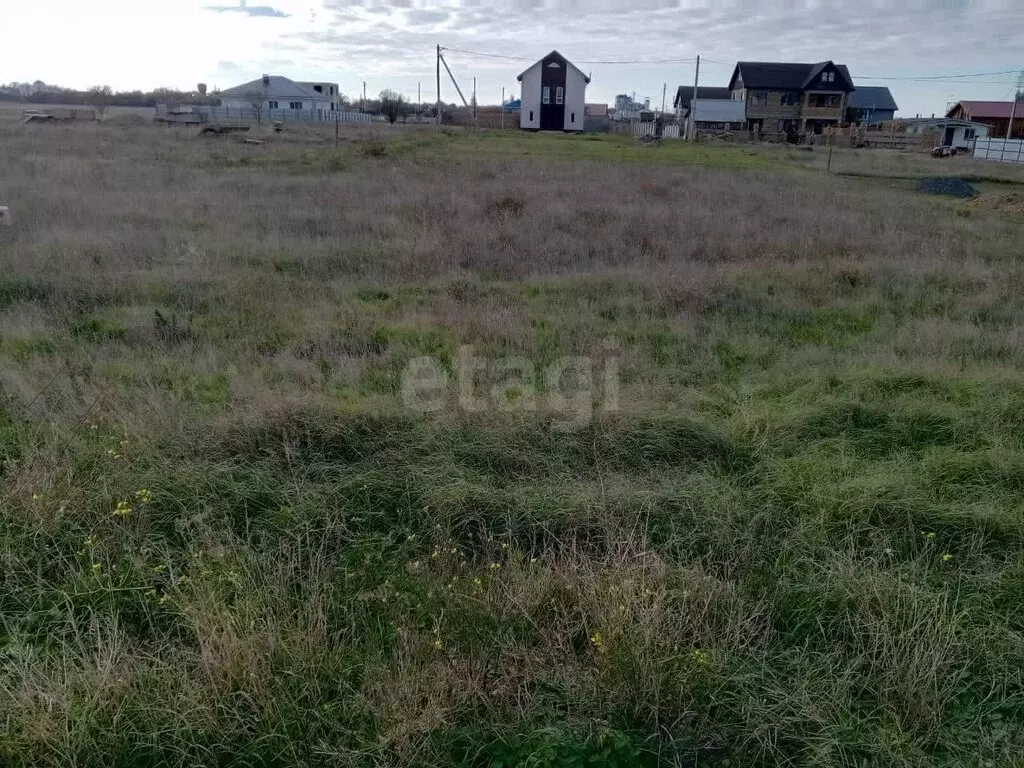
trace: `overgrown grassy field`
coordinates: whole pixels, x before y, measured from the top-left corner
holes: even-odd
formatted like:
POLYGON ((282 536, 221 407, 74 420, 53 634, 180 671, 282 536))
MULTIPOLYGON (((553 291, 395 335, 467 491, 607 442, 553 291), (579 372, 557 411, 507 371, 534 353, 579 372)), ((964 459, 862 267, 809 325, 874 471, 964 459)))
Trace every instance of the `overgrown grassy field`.
POLYGON ((900 184, 825 175, 788 151, 715 146, 634 147, 628 140, 367 130, 334 138, 294 131, 253 147, 150 126, 19 126, 0 123, 0 204, 10 205, 16 225, 0 237, 0 764, 14 766, 1015 766, 1024 751, 1024 217, 978 205, 921 196, 900 184), (409 407, 403 386, 410 361, 427 355, 453 377, 468 350, 489 364, 470 381, 478 408, 447 388, 429 414, 409 407), (489 390, 503 360, 517 357, 543 372, 565 356, 588 358, 594 383, 567 410, 551 397, 561 381, 489 390))

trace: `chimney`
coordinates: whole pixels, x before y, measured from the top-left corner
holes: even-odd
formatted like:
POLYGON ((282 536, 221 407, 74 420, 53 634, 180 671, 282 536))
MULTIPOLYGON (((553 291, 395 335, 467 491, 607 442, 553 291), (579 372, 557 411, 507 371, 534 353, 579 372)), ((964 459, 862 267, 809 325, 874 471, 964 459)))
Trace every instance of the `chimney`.
POLYGON ((264 88, 268 88, 270 84, 270 76, 266 74, 265 73, 262 77, 262 81, 263 85, 264 88))

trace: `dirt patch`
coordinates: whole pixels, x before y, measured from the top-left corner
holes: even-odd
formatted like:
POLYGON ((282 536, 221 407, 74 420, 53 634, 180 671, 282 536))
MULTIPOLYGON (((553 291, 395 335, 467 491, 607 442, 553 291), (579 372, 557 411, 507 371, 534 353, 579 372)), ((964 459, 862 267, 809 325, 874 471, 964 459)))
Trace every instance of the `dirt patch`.
POLYGON ((1024 192, 986 192, 971 201, 971 206, 981 209, 992 210, 1020 215, 1024 215, 1024 192))

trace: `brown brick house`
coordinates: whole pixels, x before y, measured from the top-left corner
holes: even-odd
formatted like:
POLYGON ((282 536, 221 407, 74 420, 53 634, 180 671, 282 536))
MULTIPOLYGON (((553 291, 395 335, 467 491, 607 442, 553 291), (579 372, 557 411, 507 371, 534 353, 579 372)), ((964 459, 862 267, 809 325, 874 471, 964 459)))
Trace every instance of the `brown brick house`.
POLYGON ((850 93, 856 90, 847 67, 827 61, 818 63, 752 62, 738 62, 729 83, 732 99, 745 101, 748 127, 768 136, 787 134, 822 133, 825 127, 843 125, 850 93))

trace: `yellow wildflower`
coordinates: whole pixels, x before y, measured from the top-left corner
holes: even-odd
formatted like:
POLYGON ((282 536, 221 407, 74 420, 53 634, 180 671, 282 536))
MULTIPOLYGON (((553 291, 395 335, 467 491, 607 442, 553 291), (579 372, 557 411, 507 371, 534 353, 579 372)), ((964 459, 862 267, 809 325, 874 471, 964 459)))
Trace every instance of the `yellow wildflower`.
POLYGON ((435 639, 434 644, 434 648, 437 650, 442 650, 444 646, 440 638, 439 637, 435 639))
POLYGON ((694 663, 702 665, 706 665, 709 661, 709 657, 707 653, 698 649, 694 649, 691 654, 691 657, 694 663))
POLYGON ((91 567, 94 574, 98 574, 100 573, 102 569, 102 565, 99 563, 93 563, 91 567))
POLYGON ((599 651, 603 651, 604 646, 602 637, 600 631, 596 631, 590 638, 592 643, 599 651))
POLYGON ((114 516, 123 517, 129 516, 133 510, 127 501, 119 501, 113 513, 114 516))
POLYGON ((944 562, 948 562, 952 560, 953 556, 949 553, 942 553, 942 558, 944 562))
POLYGON ((152 500, 152 496, 151 492, 147 489, 143 488, 136 492, 135 495, 136 499, 142 504, 149 504, 152 500))

